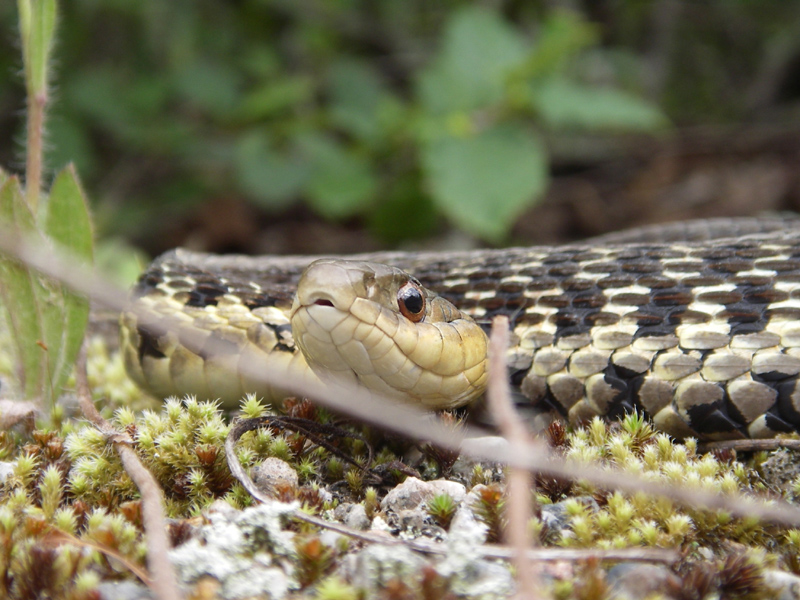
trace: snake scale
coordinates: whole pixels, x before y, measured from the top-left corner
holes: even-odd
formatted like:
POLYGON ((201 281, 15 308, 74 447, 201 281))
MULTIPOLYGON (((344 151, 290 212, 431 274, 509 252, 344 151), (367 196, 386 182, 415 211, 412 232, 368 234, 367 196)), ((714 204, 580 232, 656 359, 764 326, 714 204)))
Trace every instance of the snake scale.
POLYGON ((122 345, 126 367, 135 381, 158 396, 190 393, 221 400, 233 408, 246 390, 273 398, 281 392, 237 374, 237 356, 245 353, 282 363, 290 371, 342 369, 367 386, 379 368, 366 362, 363 347, 379 349, 380 368, 391 371, 376 384, 384 393, 397 382, 413 391, 393 393, 400 399, 440 409, 470 402, 480 395, 486 379, 481 355, 491 317, 502 313, 510 318, 512 343, 507 357, 513 387, 540 415, 556 415, 579 423, 596 416, 612 419, 632 410, 644 411, 658 428, 677 437, 692 436, 708 440, 769 437, 800 430, 800 221, 783 218, 705 220, 632 231, 573 245, 435 253, 377 253, 324 261, 308 270, 295 299, 299 278, 314 257, 264 257, 218 256, 175 250, 160 257, 144 272, 132 293, 132 302, 161 314, 179 315, 185 327, 204 332, 218 344, 227 344, 231 352, 211 360, 180 345, 173 334, 156 335, 140 327, 131 311, 121 315, 122 345), (298 349, 313 345, 322 357, 305 359, 298 349), (435 379, 434 393, 425 396, 414 387, 435 379), (446 345, 460 340, 469 348, 446 345), (343 301, 347 311, 335 312, 343 301))

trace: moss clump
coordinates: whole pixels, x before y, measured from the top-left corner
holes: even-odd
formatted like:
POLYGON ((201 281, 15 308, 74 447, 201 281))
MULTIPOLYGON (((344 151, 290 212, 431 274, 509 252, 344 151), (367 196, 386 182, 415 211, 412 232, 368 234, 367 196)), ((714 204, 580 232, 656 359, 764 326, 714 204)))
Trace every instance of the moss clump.
POLYGON ((439 526, 446 530, 448 529, 453 518, 458 508, 458 503, 449 495, 444 492, 433 497, 427 504, 427 512, 439 526))
MULTIPOLYGON (((111 420, 112 425, 127 432, 134 442, 134 448, 147 468, 153 473, 164 491, 168 516, 176 517, 198 514, 215 499, 224 498, 236 507, 250 505, 250 497, 233 478, 227 465, 223 444, 230 428, 216 403, 204 402, 188 397, 181 401, 173 398, 166 401, 160 411, 145 410, 138 418, 130 409, 117 409, 111 420)), ((137 489, 123 469, 118 456, 109 446, 105 436, 93 427, 85 427, 67 436, 65 447, 72 464, 67 483, 71 495, 89 505, 113 508, 138 497, 137 489)), ((237 447, 238 459, 246 468, 272 455, 295 461, 295 466, 302 466, 305 474, 310 476, 315 467, 306 457, 298 461, 291 451, 266 429, 245 434, 237 447)), ((248 411, 259 412, 250 397, 248 411)))
MULTIPOLYGON (((724 553, 722 547, 733 543, 765 549, 788 557, 793 552, 792 541, 800 543, 800 536, 786 535, 782 528, 760 523, 756 517, 734 517, 726 512, 679 505, 669 499, 638 493, 609 492, 582 481, 572 483, 570 499, 564 502, 568 525, 554 541, 550 531, 547 540, 563 546, 578 547, 619 548, 635 546, 680 547, 686 549, 704 547, 724 553)), ((596 419, 586 427, 567 434, 562 448, 565 458, 591 463, 600 468, 615 468, 652 482, 729 495, 739 492, 753 498, 765 490, 755 471, 732 459, 698 454, 695 440, 677 443, 664 434, 657 433, 639 417, 634 415, 613 426, 596 419)), ((544 504, 552 503, 552 498, 540 494, 538 500, 544 504)))
POLYGON ((101 508, 88 511, 82 503, 68 501, 65 497, 61 475, 55 467, 49 466, 39 483, 40 492, 38 501, 31 487, 18 478, 6 483, 0 513, 0 591, 0 597, 12 599, 23 598, 55 597, 76 600, 94 598, 94 590, 101 579, 115 578, 118 574, 114 566, 108 561, 107 556, 122 557, 129 565, 144 566, 145 549, 140 531, 120 515, 111 515, 101 508))

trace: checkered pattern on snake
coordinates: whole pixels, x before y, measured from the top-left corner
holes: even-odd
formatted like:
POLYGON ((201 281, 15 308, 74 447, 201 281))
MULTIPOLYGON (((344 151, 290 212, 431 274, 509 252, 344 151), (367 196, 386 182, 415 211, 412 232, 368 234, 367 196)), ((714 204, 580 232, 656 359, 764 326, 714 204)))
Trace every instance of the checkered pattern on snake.
MULTIPOLYGON (((492 316, 505 313, 511 320, 512 344, 508 354, 511 383, 539 412, 556 414, 577 423, 597 415, 611 419, 632 410, 644 410, 658 428, 674 435, 716 439, 768 437, 800 428, 800 227, 783 219, 696 222, 659 230, 665 240, 682 233, 691 241, 640 242, 638 233, 573 245, 441 253, 378 253, 356 257, 401 267, 487 328, 492 316)), ((260 393, 279 393, 237 376, 235 354, 247 346, 248 352, 280 357, 292 369, 297 351, 286 314, 299 275, 311 257, 260 258, 220 257, 177 250, 160 257, 141 278, 132 298, 162 312, 183 311, 187 324, 231 345, 231 359, 211 366, 200 356, 177 347, 174 340, 140 331, 132 315, 123 315, 123 347, 129 371, 138 382, 159 395, 193 392, 234 400, 250 388, 260 393)))

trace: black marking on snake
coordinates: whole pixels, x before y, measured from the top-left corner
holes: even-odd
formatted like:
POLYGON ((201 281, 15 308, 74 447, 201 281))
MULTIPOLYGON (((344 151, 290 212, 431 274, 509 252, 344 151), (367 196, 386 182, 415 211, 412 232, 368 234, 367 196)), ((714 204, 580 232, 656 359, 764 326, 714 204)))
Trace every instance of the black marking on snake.
POLYGON ((782 382, 775 386, 778 392, 778 396, 776 404, 770 412, 776 412, 784 419, 790 423, 796 428, 800 428, 800 413, 794 408, 793 395, 800 393, 798 389, 798 377, 795 376, 790 379, 782 382))
POLYGON ((691 425, 692 429, 706 433, 727 433, 737 431, 742 433, 742 427, 727 415, 724 410, 724 399, 716 402, 707 404, 700 404, 688 407, 687 411, 688 421, 691 425))
POLYGON ((277 350, 293 353, 295 351, 292 333, 291 324, 285 324, 277 325, 269 323, 263 323, 274 332, 278 341, 277 342, 275 348, 277 350), (292 341, 291 345, 285 343, 287 339, 292 341))
POLYGON ((190 291, 186 305, 195 307, 216 306, 218 303, 218 298, 228 293, 228 287, 216 280, 214 281, 206 281, 199 283, 190 291))
POLYGON ((170 279, 169 282, 169 287, 176 290, 184 290, 192 288, 194 284, 186 279, 170 279))
POLYGON ((765 415, 765 420, 766 426, 771 430, 786 433, 791 433, 796 431, 796 427, 783 420, 779 414, 776 414, 776 409, 774 408, 768 411, 765 415))
POLYGON ((617 392, 611 401, 610 409, 607 413, 608 418, 613 419, 621 419, 626 415, 635 411, 636 407, 635 401, 631 393, 631 388, 625 381, 610 375, 605 375, 604 380, 611 388, 617 392))
POLYGON ((157 336, 153 335, 145 329, 138 327, 137 330, 139 337, 138 355, 140 364, 143 362, 144 357, 148 356, 158 359, 166 358, 166 356, 158 347, 157 336))
POLYGON ((273 307, 276 303, 276 299, 263 293, 251 293, 243 293, 239 294, 242 304, 251 310, 263 307, 273 307))
POLYGON ((151 269, 140 276, 133 288, 131 292, 131 298, 134 300, 138 299, 147 295, 163 281, 163 278, 160 270, 155 269, 151 269))

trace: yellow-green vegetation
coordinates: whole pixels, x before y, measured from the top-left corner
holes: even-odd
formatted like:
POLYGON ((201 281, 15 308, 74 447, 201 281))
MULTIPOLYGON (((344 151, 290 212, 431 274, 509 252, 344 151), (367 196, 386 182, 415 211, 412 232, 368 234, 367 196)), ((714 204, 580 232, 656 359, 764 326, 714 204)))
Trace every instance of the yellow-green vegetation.
MULTIPOLYGON (((99 401, 98 408, 110 417, 111 411, 124 407, 133 410, 154 409, 161 405, 159 401, 147 395, 133 383, 126 373, 121 354, 116 351, 110 351, 107 342, 100 336, 93 336, 86 342, 87 362, 87 376, 93 399, 99 401)), ((67 382, 69 387, 74 386, 74 377, 67 382)))
POLYGON ((22 444, 6 432, 0 432, 0 445, 4 459, 13 453, 15 460, 12 473, 3 482, 0 515, 0 596, 10 598, 52 597, 75 599, 94 598, 90 593, 101 579, 117 577, 117 570, 105 559, 108 554, 114 555, 129 566, 142 567, 145 555, 140 525, 131 521, 124 511, 111 512, 99 503, 90 504, 75 497, 65 484, 70 470, 70 461, 64 450, 63 440, 53 433, 40 431, 34 433, 28 444, 22 444))
POLYGON ((435 495, 427 504, 427 512, 434 520, 440 526, 445 529, 449 528, 450 523, 456 512, 458 505, 451 496, 445 493, 435 495))
MULTIPOLYGON (((134 441, 134 446, 146 466, 154 475, 164 490, 168 516, 179 517, 197 514, 216 499, 223 498, 236 507, 248 506, 252 500, 239 484, 234 481, 227 466, 223 446, 230 427, 216 403, 199 401, 191 397, 182 400, 168 399, 159 411, 146 410, 137 416, 131 409, 118 409, 111 420, 115 427, 128 433, 134 441)), ((92 427, 85 427, 67 436, 65 446, 71 465, 67 482, 72 495, 88 504, 114 507, 137 496, 134 486, 124 471, 117 455, 110 451, 104 435, 92 427)), ((237 447, 237 459, 247 468, 268 457, 277 457, 290 463, 305 482, 317 481, 319 473, 330 456, 323 448, 305 447, 296 434, 275 435, 267 428, 244 434, 237 447)), ((249 396, 242 404, 242 413, 247 416, 261 416, 267 409, 254 398, 249 396)))
MULTIPOLYGON (((535 525, 543 538, 558 545, 572 547, 621 548, 637 546, 673 547, 691 550, 702 547, 723 552, 733 544, 771 552, 770 561, 788 561, 797 551, 800 535, 797 531, 762 523, 754 516, 736 517, 727 512, 679 505, 669 499, 640 493, 630 494, 601 489, 584 481, 573 482, 564 504, 568 526, 554 538, 539 521, 535 525)), ((588 426, 567 434, 561 450, 566 458, 593 464, 599 468, 611 467, 651 482, 731 496, 737 494, 765 499, 766 486, 754 469, 726 455, 699 454, 694 439, 679 444, 664 434, 655 432, 647 421, 638 415, 630 415, 619 424, 610 425, 597 419, 588 426)), ((536 496, 541 505, 552 504, 553 498, 541 492, 536 496)))

